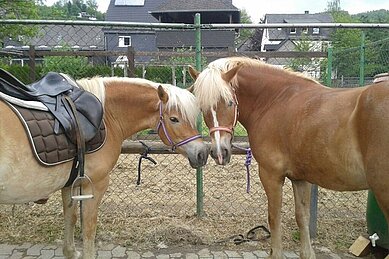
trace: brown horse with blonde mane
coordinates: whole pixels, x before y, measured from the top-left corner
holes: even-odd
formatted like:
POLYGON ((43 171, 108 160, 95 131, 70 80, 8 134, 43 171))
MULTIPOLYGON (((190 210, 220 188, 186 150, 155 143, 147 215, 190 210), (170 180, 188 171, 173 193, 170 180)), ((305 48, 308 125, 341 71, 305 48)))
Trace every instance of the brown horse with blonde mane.
POLYGON ((217 60, 211 63, 200 73, 191 68, 191 74, 196 80, 192 88, 203 112, 205 121, 210 130, 212 139, 211 154, 217 164, 225 165, 230 161, 233 132, 237 119, 247 130, 252 153, 259 164, 259 175, 268 199, 268 218, 271 235, 271 258, 282 258, 281 218, 282 188, 286 177, 291 180, 295 199, 295 214, 300 233, 301 247, 300 258, 315 258, 315 254, 310 242, 309 228, 311 184, 338 191, 351 191, 371 189, 374 194, 387 220, 389 220, 389 197, 386 193, 389 187, 389 81, 362 87, 346 89, 337 89, 326 87, 315 81, 297 73, 275 67, 256 60, 243 57, 232 57, 217 60))
MULTIPOLYGON (((109 174, 115 165, 121 152, 121 146, 123 141, 137 132, 145 129, 157 127, 158 134, 165 144, 175 146, 176 151, 188 157, 191 166, 196 168, 202 166, 206 163, 208 152, 207 147, 198 135, 195 125, 199 110, 194 97, 190 92, 168 84, 161 85, 144 79, 114 78, 101 78, 83 79, 78 81, 79 86, 97 96, 103 104, 104 110, 104 120, 106 131, 106 139, 104 144, 98 151, 85 155, 85 174, 90 178, 93 185, 82 181, 83 193, 91 193, 93 188, 94 198, 83 201, 82 214, 83 258, 95 258, 95 239, 98 208, 109 183, 109 174)), ((46 199, 56 191, 61 189, 65 224, 65 234, 63 251, 66 258, 77 258, 81 255, 76 249, 74 241, 74 234, 77 217, 77 203, 71 200, 71 187, 63 187, 68 179, 72 165, 71 161, 52 166, 45 166, 38 162, 31 149, 28 137, 22 124, 15 112, 4 101, 0 100, 0 203, 7 204, 17 204, 46 199)))

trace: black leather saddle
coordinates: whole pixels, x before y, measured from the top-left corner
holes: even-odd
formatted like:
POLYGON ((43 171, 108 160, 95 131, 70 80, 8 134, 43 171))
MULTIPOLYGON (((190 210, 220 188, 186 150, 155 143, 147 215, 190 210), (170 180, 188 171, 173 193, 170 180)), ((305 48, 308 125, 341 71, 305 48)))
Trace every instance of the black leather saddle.
POLYGON ((53 115, 55 118, 54 132, 58 135, 61 125, 63 131, 73 143, 76 143, 76 131, 79 130, 83 136, 83 140, 87 142, 93 138, 100 128, 103 117, 103 108, 101 103, 96 96, 78 87, 73 79, 68 78, 64 75, 54 72, 49 72, 40 80, 31 84, 26 85, 5 70, 0 69, 0 91, 6 94, 19 99, 33 101, 39 101, 43 103, 53 115), (75 108, 76 112, 72 112, 72 106, 75 108), (75 116, 79 122, 77 125, 75 116), (73 104, 69 103, 70 99, 73 104))

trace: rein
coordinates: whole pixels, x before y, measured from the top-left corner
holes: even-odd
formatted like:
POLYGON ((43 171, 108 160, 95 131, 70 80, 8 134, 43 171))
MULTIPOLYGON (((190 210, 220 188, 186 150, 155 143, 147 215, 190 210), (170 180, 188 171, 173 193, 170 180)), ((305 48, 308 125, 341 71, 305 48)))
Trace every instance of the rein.
POLYGON ((162 126, 162 128, 164 133, 167 139, 171 146, 171 150, 174 151, 179 147, 188 143, 192 141, 202 137, 200 134, 190 137, 181 141, 177 143, 174 143, 168 133, 163 119, 162 108, 162 102, 160 102, 159 107, 159 121, 156 129, 157 131, 157 133, 162 126))
POLYGON ((232 146, 238 149, 242 150, 246 152, 246 159, 245 164, 247 176, 246 178, 247 180, 246 192, 249 193, 250 191, 250 175, 249 166, 251 165, 252 157, 252 152, 250 147, 246 148, 240 147, 233 144, 232 145, 232 146))

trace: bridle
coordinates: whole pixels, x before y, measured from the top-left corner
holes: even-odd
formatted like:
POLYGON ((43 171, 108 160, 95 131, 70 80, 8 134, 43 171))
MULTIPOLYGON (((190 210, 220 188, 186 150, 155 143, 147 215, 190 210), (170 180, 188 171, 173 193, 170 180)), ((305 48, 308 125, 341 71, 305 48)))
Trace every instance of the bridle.
POLYGON ((213 133, 217 131, 224 131, 229 133, 233 136, 235 126, 237 125, 238 117, 239 113, 238 106, 238 102, 235 91, 233 91, 233 96, 235 104, 234 116, 234 120, 232 126, 232 127, 221 126, 213 127, 209 129, 209 134, 213 133))
POLYGON ((162 128, 166 138, 170 144, 171 146, 171 150, 174 151, 179 147, 188 143, 192 141, 202 137, 202 135, 200 134, 190 137, 181 141, 177 143, 174 143, 168 133, 163 119, 162 108, 162 102, 160 102, 159 107, 159 120, 158 124, 156 128, 157 131, 157 133, 162 126, 162 128))

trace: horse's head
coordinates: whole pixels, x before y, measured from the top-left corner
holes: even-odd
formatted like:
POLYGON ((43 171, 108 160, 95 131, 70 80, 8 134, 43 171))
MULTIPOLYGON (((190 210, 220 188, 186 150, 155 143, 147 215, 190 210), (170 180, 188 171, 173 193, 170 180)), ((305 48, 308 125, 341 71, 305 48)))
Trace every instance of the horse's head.
POLYGON ((209 130, 212 143, 211 146, 211 157, 215 160, 217 164, 226 165, 230 160, 231 156, 232 142, 234 131, 238 117, 238 104, 235 92, 235 88, 232 85, 232 81, 241 66, 238 64, 226 72, 222 72, 218 67, 209 67, 201 73, 198 72, 191 67, 189 69, 192 78, 196 80, 194 84, 189 90, 193 92, 196 97, 204 116, 204 120, 209 130))
POLYGON ((159 107, 159 122, 157 127, 158 133, 162 141, 167 145, 171 146, 173 151, 175 150, 188 158, 191 166, 196 168, 206 165, 208 154, 208 149, 206 145, 203 141, 200 134, 195 128, 197 116, 199 115, 199 110, 194 97, 190 92, 171 85, 164 85, 164 87, 160 85, 158 88, 158 95, 160 100, 159 107))

